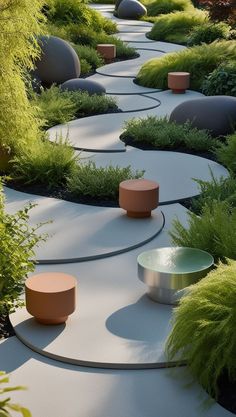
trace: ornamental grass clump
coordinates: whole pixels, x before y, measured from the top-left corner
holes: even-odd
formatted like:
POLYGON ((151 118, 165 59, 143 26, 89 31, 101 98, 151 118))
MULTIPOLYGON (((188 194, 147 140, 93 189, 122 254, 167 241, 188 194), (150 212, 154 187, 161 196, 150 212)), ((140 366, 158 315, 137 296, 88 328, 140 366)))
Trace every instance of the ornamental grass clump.
POLYGON ((188 288, 187 295, 182 298, 179 305, 174 311, 173 328, 167 342, 166 349, 168 358, 173 359, 177 355, 179 360, 186 360, 189 369, 192 375, 207 391, 211 395, 217 399, 218 391, 218 379, 225 373, 231 382, 236 380, 236 334, 235 330, 236 316, 236 262, 231 260, 227 260, 227 264, 220 264, 203 279, 198 283, 188 288))
POLYGON ((157 16, 161 14, 167 14, 173 12, 179 11, 192 10, 194 9, 191 0, 143 0, 142 3, 146 6, 147 10, 147 15, 150 16, 157 16))
POLYGON ((26 185, 31 184, 41 185, 48 189, 52 189, 58 187, 66 186, 67 178, 71 176, 77 165, 78 158, 75 154, 74 150, 67 141, 60 139, 55 143, 50 142, 50 141, 46 139, 36 142, 33 147, 24 149, 13 161, 12 178, 16 181, 26 185))
POLYGON ((190 72, 191 76, 190 81, 190 85, 191 89, 201 91, 202 85, 205 78, 221 64, 235 61, 236 51, 236 41, 216 41, 209 45, 205 44, 188 48, 184 50, 166 55, 162 57, 149 60, 142 66, 137 76, 138 83, 146 87, 167 89, 168 85, 167 81, 169 72, 177 71, 178 72, 190 72))
POLYGON ((216 40, 226 39, 226 40, 230 38, 231 30, 230 26, 223 22, 217 23, 207 22, 200 26, 195 27, 191 32, 188 38, 187 43, 188 46, 199 45, 203 43, 209 44, 216 40))
POLYGON ((154 25, 148 35, 149 38, 158 41, 165 41, 177 43, 186 43, 189 34, 194 27, 199 26, 203 24, 208 21, 208 16, 206 12, 197 9, 193 9, 193 11, 178 12, 170 13, 166 15, 162 15, 157 18, 154 25))
POLYGON ((38 112, 38 116, 41 120, 42 125, 46 128, 49 128, 56 125, 65 123, 77 118, 115 111, 117 107, 115 99, 106 95, 90 95, 85 91, 63 91, 57 86, 53 85, 50 89, 42 89, 40 94, 32 93, 31 96, 31 102, 38 112))
POLYGON ((68 190, 75 195, 79 197, 82 196, 88 196, 99 200, 100 199, 116 200, 118 198, 119 186, 120 182, 125 180, 141 178, 145 171, 132 171, 131 167, 129 166, 122 168, 118 166, 113 167, 112 165, 104 167, 96 167, 96 163, 90 161, 85 164, 78 164, 77 168, 72 176, 68 180, 68 190))
POLYGON ((192 200, 191 205, 191 210, 197 214, 201 214, 202 207, 206 204, 210 204, 213 200, 216 204, 221 201, 225 201, 231 205, 231 206, 236 208, 236 182, 235 177, 230 176, 228 177, 222 177, 217 180, 211 172, 211 181, 206 181, 195 179, 199 186, 200 190, 200 195, 196 198, 192 200))
POLYGON ((140 118, 128 120, 125 124, 125 129, 120 138, 125 141, 130 141, 131 139, 133 145, 141 143, 152 146, 158 149, 178 149, 183 148, 189 151, 207 152, 213 149, 217 142, 217 141, 211 138, 207 131, 195 128, 188 122, 182 125, 169 121, 167 117, 159 118, 155 116, 149 116, 146 118, 140 118))
POLYGON ((236 175, 236 131, 234 134, 227 136, 226 141, 226 143, 220 145, 220 146, 216 148, 215 152, 216 156, 219 161, 220 162, 235 175, 236 175))
POLYGON ((199 216, 192 212, 188 212, 188 225, 186 228, 177 218, 173 222, 172 229, 170 233, 171 238, 174 245, 179 246, 192 247, 201 249, 211 253, 216 263, 219 260, 225 261, 225 258, 236 259, 236 208, 226 201, 211 200, 213 201, 207 202, 202 208, 199 216))

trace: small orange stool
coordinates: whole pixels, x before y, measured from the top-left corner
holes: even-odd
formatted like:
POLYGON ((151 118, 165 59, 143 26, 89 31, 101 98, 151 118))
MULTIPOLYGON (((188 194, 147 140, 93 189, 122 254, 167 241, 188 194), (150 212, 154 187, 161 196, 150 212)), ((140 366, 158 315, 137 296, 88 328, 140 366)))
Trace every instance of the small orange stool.
POLYGON ((76 305, 76 280, 73 276, 62 273, 53 272, 51 273, 43 273, 35 275, 27 279, 25 283, 25 288, 26 310, 39 322, 43 324, 60 324, 65 322, 68 318, 68 316, 74 312, 76 305))
POLYGON ((109 62, 113 60, 116 56, 116 45, 110 44, 98 44, 97 47, 97 52, 104 58, 106 62, 109 62))
POLYGON ((185 90, 189 88, 190 84, 190 73, 186 72, 172 72, 168 73, 168 87, 173 90, 171 91, 176 94, 181 94, 185 93, 185 90))
POLYGON ((127 211, 127 217, 140 218, 150 217, 152 210, 158 207, 159 201, 159 184, 153 181, 145 179, 135 179, 121 182, 119 186, 119 203, 120 207, 127 211))

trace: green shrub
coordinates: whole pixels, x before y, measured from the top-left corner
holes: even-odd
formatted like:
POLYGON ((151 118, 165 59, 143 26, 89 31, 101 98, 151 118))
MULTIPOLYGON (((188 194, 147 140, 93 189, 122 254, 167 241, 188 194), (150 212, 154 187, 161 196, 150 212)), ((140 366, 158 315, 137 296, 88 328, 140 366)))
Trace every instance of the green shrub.
POLYGON ((104 59, 98 54, 96 50, 91 47, 87 46, 79 45, 73 45, 73 47, 78 55, 80 59, 80 62, 82 58, 82 60, 86 60, 90 65, 92 69, 95 69, 104 65, 104 59))
POLYGON ((60 138, 56 143, 52 143, 47 140, 39 141, 31 148, 25 148, 13 161, 13 175, 17 180, 24 184, 41 184, 50 189, 56 187, 65 185, 68 177, 72 174, 76 166, 78 158, 75 155, 74 149, 66 141, 65 143, 60 138))
POLYGON ((177 218, 173 223, 173 229, 170 233, 173 243, 178 246, 182 246, 198 248, 206 251, 210 253, 214 256, 215 261, 224 260, 227 258, 236 259, 236 208, 232 208, 230 204, 225 201, 221 202, 214 200, 202 206, 201 217, 191 212, 188 213, 189 219, 189 224, 186 229, 177 218))
POLYGON ((162 15, 157 18, 154 25, 148 35, 150 39, 161 41, 165 41, 177 43, 186 43, 188 35, 194 27, 201 25, 207 21, 208 17, 206 13, 195 8, 193 11, 180 12, 170 13, 166 15, 162 15))
POLYGON ((68 183, 68 187, 69 191, 78 196, 86 196, 93 197, 97 199, 110 199, 114 200, 118 198, 119 186, 120 182, 125 180, 139 178, 143 176, 144 171, 137 171, 133 172, 130 166, 123 168, 110 166, 98 168, 96 167, 95 163, 90 161, 85 165, 79 164, 73 175, 69 178, 68 183))
POLYGON ((104 95, 90 95, 86 92, 81 92, 61 91, 59 87, 53 86, 50 89, 42 90, 41 94, 34 94, 32 98, 32 104, 38 108, 38 113, 45 127, 49 128, 57 124, 65 123, 76 118, 113 111, 117 108, 116 103, 114 98, 104 95))
POLYGON ((0 183, 0 263, 0 315, 13 312, 16 307, 22 305, 22 299, 20 297, 24 289, 24 283, 29 273, 34 271, 35 267, 34 263, 30 259, 34 259, 34 249, 40 241, 45 240, 46 236, 42 236, 37 235, 37 231, 41 225, 37 225, 34 227, 30 227, 28 223, 29 219, 29 211, 35 205, 29 204, 14 214, 7 214, 5 211, 5 199, 3 191, 2 183, 0 183))
POLYGON ((235 174, 236 174, 236 133, 233 134, 228 136, 227 139, 226 144, 223 144, 217 148, 215 152, 218 160, 228 169, 235 174))
POLYGON ((215 200, 216 204, 220 201, 224 201, 228 202, 231 206, 236 207, 236 181, 234 177, 221 177, 220 179, 216 179, 211 173, 212 178, 211 181, 195 180, 198 184, 201 192, 200 196, 197 198, 192 200, 191 210, 200 215, 203 205, 212 203, 210 202, 215 200))
POLYGON ((25 83, 25 72, 33 69, 33 60, 38 56, 39 50, 37 45, 35 36, 41 33, 42 29, 43 16, 41 12, 42 0, 21 0, 15 1, 9 0, 5 0, 1 2, 0 11, 0 93, 0 112, 1 116, 0 125, 0 147, 10 148, 13 154, 20 148, 33 141, 40 135, 40 124, 35 115, 34 110, 28 101, 25 83))
POLYGON ((48 8, 46 12, 48 18, 51 22, 56 23, 60 25, 64 25, 68 23, 73 23, 77 25, 85 25, 89 28, 92 28, 98 32, 103 30, 109 34, 116 32, 116 24, 110 20, 105 18, 98 12, 88 7, 86 3, 80 0, 50 0, 48 3, 48 8))
POLYGON ((195 27, 191 32, 188 38, 187 43, 188 46, 199 45, 203 43, 207 43, 208 44, 214 42, 215 40, 226 39, 226 40, 230 38, 230 32, 231 34, 230 26, 225 23, 222 22, 218 23, 214 23, 209 22, 205 23, 200 26, 195 27))
POLYGON ((225 372, 231 381, 235 381, 236 377, 236 363, 235 359, 236 345, 236 334, 235 330, 236 312, 235 306, 236 290, 236 262, 229 260, 227 265, 221 264, 198 283, 189 287, 188 294, 180 300, 180 305, 174 310, 174 317, 173 328, 167 342, 166 350, 169 358, 176 357, 177 353, 180 359, 187 359, 188 368, 193 376, 207 391, 211 395, 216 399, 218 392, 218 379, 225 372))
POLYGON ((141 118, 128 120, 125 124, 125 130, 120 137, 125 141, 127 139, 132 139, 134 144, 139 142, 148 144, 160 149, 174 149, 185 148, 186 150, 205 151, 211 150, 216 145, 216 141, 212 139, 206 131, 193 128, 190 123, 186 123, 183 125, 176 124, 175 122, 170 122, 166 117, 160 118, 153 116, 149 116, 146 118, 141 118))
POLYGON ((92 66, 84 59, 80 59, 81 75, 88 75, 91 71, 92 73, 92 66))
POLYGON ((225 95, 236 96, 236 59, 234 62, 230 62, 225 64, 223 63, 218 67, 210 74, 208 76, 205 80, 202 85, 202 90, 205 95, 225 95))
MULTIPOLYGON (((1 417, 11 417, 11 416, 10 412, 13 411, 19 413, 21 413, 22 417, 31 417, 31 414, 29 410, 17 404, 13 404, 9 401, 11 400, 8 395, 9 395, 9 392, 21 390, 25 390, 25 387, 21 386, 9 387, 5 387, 5 388, 1 386, 1 394, 5 395, 8 397, 6 399, 0 400, 0 413, 1 417)), ((5 384, 9 382, 9 377, 5 372, 1 371, 0 372, 0 384, 1 384, 5 384)))
POLYGON ((167 14, 172 12, 179 11, 192 10, 193 8, 192 4, 190 0, 143 0, 142 2, 146 7, 148 16, 157 16, 160 14, 167 14))
POLYGON ((175 71, 183 71, 190 72, 191 76, 191 88, 194 90, 200 90, 205 77, 208 75, 222 63, 226 63, 235 59, 236 49, 236 41, 221 41, 219 42, 215 42, 209 45, 202 44, 204 45, 197 46, 174 53, 168 54, 160 58, 151 59, 141 67, 137 77, 137 80, 140 84, 148 87, 165 89, 168 87, 167 82, 168 72, 175 71))
POLYGON ((74 48, 77 49, 76 44, 81 46, 82 45, 89 46, 96 49, 96 45, 100 43, 111 43, 116 45, 117 53, 117 58, 132 58, 136 56, 136 52, 134 48, 127 46, 126 43, 115 37, 107 34, 103 31, 98 32, 96 29, 88 27, 85 25, 78 25, 74 23, 71 23, 63 26, 59 26, 55 24, 47 24, 47 33, 48 33, 54 36, 57 36, 72 43, 74 48))

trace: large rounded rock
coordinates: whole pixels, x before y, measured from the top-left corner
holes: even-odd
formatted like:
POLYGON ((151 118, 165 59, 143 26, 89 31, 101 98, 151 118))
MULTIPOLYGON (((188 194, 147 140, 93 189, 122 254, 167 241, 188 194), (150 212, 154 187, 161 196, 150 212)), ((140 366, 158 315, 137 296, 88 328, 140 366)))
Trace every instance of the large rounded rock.
POLYGON ((120 4, 119 5, 117 12, 118 17, 124 19, 138 19, 146 15, 147 14, 147 10, 146 9, 139 1, 135 0, 122 0, 120 4))
POLYGON ((105 87, 101 84, 97 82, 91 80, 79 79, 71 79, 62 84, 60 88, 61 88, 62 91, 68 90, 69 91, 86 91, 90 94, 88 95, 96 94, 101 95, 105 93, 106 93, 106 91, 105 87))
POLYGON ((207 97, 190 100, 180 104, 173 110, 170 116, 170 120, 180 124, 190 121, 193 126, 199 129, 207 129, 213 137, 224 136, 233 132, 236 126, 236 98, 229 96, 210 96, 207 97))
POLYGON ((80 62, 78 57, 76 53, 69 43, 57 37, 51 36, 40 36, 39 42, 42 52, 40 58, 36 62, 36 68, 35 73, 37 77, 41 80, 43 84, 50 85, 54 83, 60 84, 70 79, 80 77, 80 62))
POLYGON ((120 4, 123 0, 116 0, 115 6, 115 10, 117 10, 120 4))

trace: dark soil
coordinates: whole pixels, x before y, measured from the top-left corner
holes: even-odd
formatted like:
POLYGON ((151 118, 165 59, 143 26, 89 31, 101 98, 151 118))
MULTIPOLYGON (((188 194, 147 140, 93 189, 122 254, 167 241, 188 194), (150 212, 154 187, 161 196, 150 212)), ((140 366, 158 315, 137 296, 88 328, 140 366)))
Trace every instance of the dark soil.
POLYGON ((233 381, 230 381, 227 373, 224 373, 220 378, 218 384, 219 392, 218 401, 217 401, 221 406, 225 408, 229 411, 235 414, 236 414, 236 380, 232 382, 233 381))

